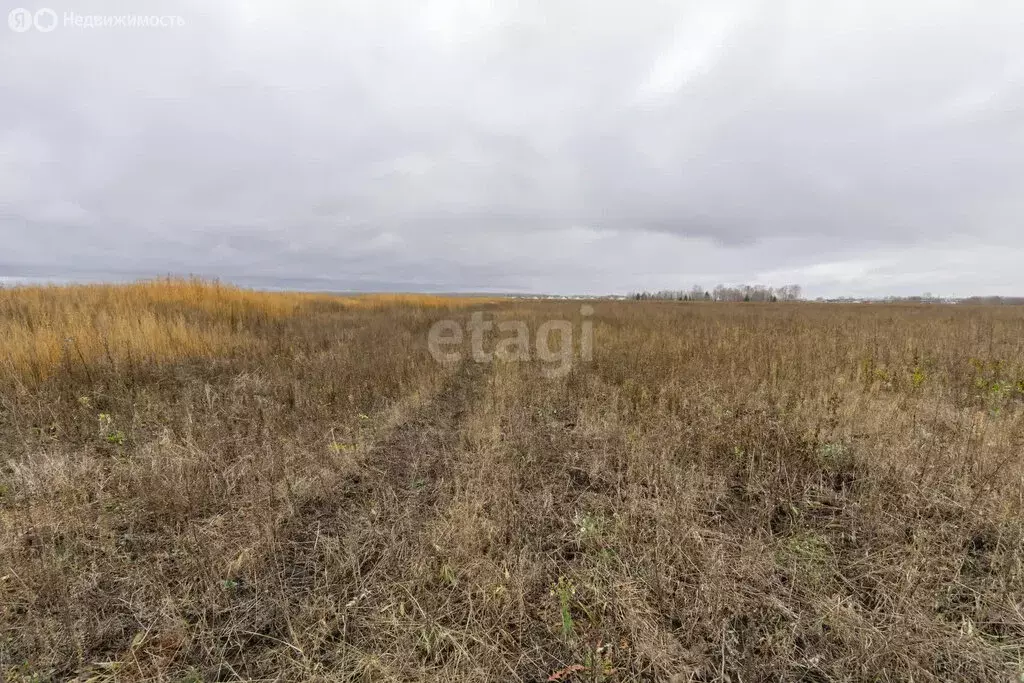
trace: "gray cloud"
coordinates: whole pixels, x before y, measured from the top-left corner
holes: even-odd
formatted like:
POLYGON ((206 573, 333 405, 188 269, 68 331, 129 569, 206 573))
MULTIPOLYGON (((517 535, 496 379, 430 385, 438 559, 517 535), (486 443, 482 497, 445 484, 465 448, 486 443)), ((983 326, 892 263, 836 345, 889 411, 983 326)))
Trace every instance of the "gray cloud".
POLYGON ((727 281, 802 282, 811 294, 1024 293, 1024 233, 1018 228, 1024 202, 1024 10, 1015 2, 930 1, 646 2, 637 7, 605 2, 514 2, 497 9, 470 2, 295 3, 249 2, 79 2, 50 3, 63 22, 51 33, 7 31, 0 43, 0 276, 91 278, 193 272, 262 285, 366 288, 604 292, 727 281), (182 16, 184 27, 86 29, 63 24, 64 14, 127 15, 182 16))

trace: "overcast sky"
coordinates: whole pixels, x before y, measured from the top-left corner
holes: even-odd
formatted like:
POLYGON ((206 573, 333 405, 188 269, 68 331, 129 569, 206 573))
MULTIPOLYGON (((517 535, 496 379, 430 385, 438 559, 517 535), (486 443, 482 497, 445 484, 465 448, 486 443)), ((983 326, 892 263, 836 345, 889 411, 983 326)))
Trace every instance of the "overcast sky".
POLYGON ((301 2, 276 0, 128 1, 4 0, 3 10, 53 8, 59 21, 52 31, 0 29, 0 278, 123 279, 171 272, 213 275, 251 285, 312 288, 599 293, 731 283, 802 284, 808 296, 912 294, 1024 294, 1024 5, 1018 0, 874 0, 606 2, 602 0, 301 2), (181 16, 167 27, 78 27, 67 14, 181 16))

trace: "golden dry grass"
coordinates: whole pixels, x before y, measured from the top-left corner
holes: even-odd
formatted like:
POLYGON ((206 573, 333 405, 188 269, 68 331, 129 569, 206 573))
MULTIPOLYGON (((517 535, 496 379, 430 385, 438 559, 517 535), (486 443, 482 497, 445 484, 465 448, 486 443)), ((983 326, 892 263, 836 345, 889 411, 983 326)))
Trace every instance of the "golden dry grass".
MULTIPOLYGON (((472 309, 536 328, 549 318, 581 322, 578 302, 471 301, 435 306, 406 301, 380 306, 301 296, 290 310, 258 301, 207 310, 185 298, 170 302, 160 319, 182 319, 190 332, 226 329, 241 342, 143 361, 63 358, 41 377, 22 374, 0 394, 0 671, 10 680, 98 680, 539 681, 559 672, 570 681, 689 681, 1020 680, 1024 666, 1024 308, 992 307, 596 302, 594 358, 562 377, 546 377, 541 361, 437 364, 427 352, 427 329, 440 317, 465 321, 472 309), (218 310, 236 311, 228 328, 218 310)), ((32 309, 68 320, 83 291, 52 290, 32 309)), ((0 325, 39 326, 9 304, 0 325)))
POLYGON ((34 384, 58 372, 62 365, 79 362, 88 367, 94 364, 153 363, 224 354, 243 348, 252 341, 252 328, 294 315, 300 307, 317 304, 376 310, 398 305, 446 309, 480 302, 473 298, 408 294, 371 294, 350 296, 310 293, 253 291, 229 285, 195 279, 166 278, 123 285, 49 286, 0 289, 0 381, 34 384))

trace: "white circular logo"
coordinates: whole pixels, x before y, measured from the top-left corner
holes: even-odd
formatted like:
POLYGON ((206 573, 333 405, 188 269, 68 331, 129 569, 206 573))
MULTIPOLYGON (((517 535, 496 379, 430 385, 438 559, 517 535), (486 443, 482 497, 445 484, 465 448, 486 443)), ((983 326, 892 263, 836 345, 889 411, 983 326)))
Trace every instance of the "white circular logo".
POLYGON ((47 8, 43 8, 35 12, 33 21, 35 28, 41 32, 49 32, 55 29, 57 25, 57 16, 54 10, 47 8))
POLYGON ((25 32, 31 29, 33 25, 33 19, 32 14, 29 10, 22 8, 17 8, 10 11, 8 18, 8 22, 10 29, 16 32, 25 32))

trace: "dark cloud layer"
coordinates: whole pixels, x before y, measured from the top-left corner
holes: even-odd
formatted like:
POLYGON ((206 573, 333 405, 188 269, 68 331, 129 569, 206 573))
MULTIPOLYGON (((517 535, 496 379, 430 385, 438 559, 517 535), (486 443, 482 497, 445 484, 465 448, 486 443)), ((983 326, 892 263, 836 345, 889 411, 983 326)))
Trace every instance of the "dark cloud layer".
POLYGON ((499 3, 501 10, 476 2, 287 3, 219 2, 50 2, 62 22, 52 33, 6 31, 0 37, 0 275, 84 279, 192 271, 258 285, 327 288, 605 292, 729 281, 802 282, 810 294, 1022 293, 1024 285, 1024 11, 1016 1, 794 2, 499 3), (63 24, 64 14, 129 15, 180 15, 185 25, 159 28, 83 28, 63 24))

